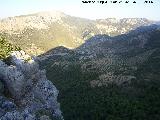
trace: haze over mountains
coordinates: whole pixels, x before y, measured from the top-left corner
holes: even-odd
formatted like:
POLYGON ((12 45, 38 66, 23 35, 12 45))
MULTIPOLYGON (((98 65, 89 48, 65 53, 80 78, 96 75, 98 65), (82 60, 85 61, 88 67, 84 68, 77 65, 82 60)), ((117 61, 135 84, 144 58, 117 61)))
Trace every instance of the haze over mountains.
POLYGON ((5 33, 8 39, 8 40, 14 44, 18 45, 29 53, 35 54, 39 55, 37 54, 43 53, 48 50, 54 48, 58 46, 63 46, 68 48, 72 48, 72 49, 77 47, 84 43, 88 38, 90 38, 95 35, 100 34, 105 34, 111 36, 115 36, 126 33, 137 28, 138 27, 145 25, 149 25, 155 23, 154 21, 151 21, 144 18, 126 18, 118 20, 114 18, 101 19, 97 20, 92 20, 80 18, 75 17, 67 15, 61 12, 55 11, 51 11, 53 12, 43 12, 29 15, 25 15, 3 19, 0 22, 0 29, 1 33, 5 33), (35 51, 37 52, 32 52, 35 51))

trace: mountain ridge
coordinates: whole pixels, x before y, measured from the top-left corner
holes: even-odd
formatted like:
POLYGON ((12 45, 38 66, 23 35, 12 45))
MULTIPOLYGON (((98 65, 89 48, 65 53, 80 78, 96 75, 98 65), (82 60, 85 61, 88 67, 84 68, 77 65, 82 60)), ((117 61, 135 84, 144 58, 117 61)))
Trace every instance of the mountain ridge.
POLYGON ((59 12, 43 12, 41 13, 33 14, 24 16, 14 17, 8 18, 0 21, 0 32, 6 35, 7 39, 12 43, 22 47, 27 53, 37 55, 41 54, 50 49, 58 46, 62 46, 73 49, 79 46, 85 42, 86 40, 95 35, 100 34, 105 34, 110 36, 114 36, 126 33, 130 31, 135 29, 140 26, 149 25, 155 23, 154 21, 150 21, 144 18, 127 18, 121 19, 116 22, 115 18, 110 18, 102 20, 103 19, 97 20, 92 20, 81 18, 75 17, 59 12))

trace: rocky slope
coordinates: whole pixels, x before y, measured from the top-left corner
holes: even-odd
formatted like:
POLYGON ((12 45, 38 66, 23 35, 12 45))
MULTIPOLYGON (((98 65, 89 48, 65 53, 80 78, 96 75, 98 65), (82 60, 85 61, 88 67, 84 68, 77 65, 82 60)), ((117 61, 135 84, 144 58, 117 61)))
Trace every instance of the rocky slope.
POLYGON ((75 50, 80 54, 79 60, 88 60, 82 66, 83 71, 87 70, 90 71, 98 71, 100 75, 97 79, 99 80, 95 80, 91 81, 91 84, 95 83, 99 86, 106 85, 111 82, 118 84, 122 84, 128 82, 133 79, 137 79, 133 73, 137 70, 139 66, 147 61, 151 56, 153 54, 158 51, 159 47, 149 47, 153 44, 157 44, 157 46, 158 46, 159 42, 157 39, 155 43, 152 41, 154 36, 158 38, 159 30, 160 27, 157 25, 153 25, 145 27, 141 27, 125 35, 116 36, 116 37, 101 36, 96 36, 90 39, 90 40, 80 47, 75 50))
POLYGON ((38 54, 43 53, 52 48, 54 48, 59 46, 63 46, 69 48, 75 48, 81 45, 89 38, 95 35, 100 34, 106 34, 110 36, 114 36, 126 33, 130 31, 135 29, 140 26, 153 24, 155 22, 142 18, 127 18, 118 20, 114 18, 103 19, 97 20, 91 20, 80 18, 70 16, 60 12, 54 11, 52 12, 45 12, 29 15, 14 17, 7 18, 0 21, 0 32, 6 35, 10 41, 14 44, 21 46, 23 50, 24 50, 28 53, 34 54, 38 54))
POLYGON ((0 119, 3 120, 36 120, 41 119, 39 120, 59 119, 63 119, 62 114, 61 116, 60 106, 58 102, 57 101, 58 91, 51 81, 49 81, 46 77, 46 75, 45 70, 40 70, 38 65, 37 62, 23 51, 14 51, 8 59, 7 64, 2 61, 0 61, 0 80, 1 88, 0 86, 1 91, 0 102, 0 119))
POLYGON ((62 47, 58 47, 49 51, 46 53, 39 56, 40 66, 47 70, 47 76, 56 84, 58 88, 61 92, 60 99, 65 119, 70 120, 81 119, 85 120, 92 119, 90 120, 103 119, 108 119, 110 120, 115 119, 124 120, 133 119, 148 120, 155 119, 159 119, 159 111, 160 105, 159 101, 160 97, 159 91, 160 81, 159 82, 160 74, 160 56, 160 25, 152 25, 150 26, 140 27, 135 30, 131 31, 127 34, 112 37, 105 35, 97 35, 93 37, 88 40, 84 44, 77 48, 72 50, 62 47))

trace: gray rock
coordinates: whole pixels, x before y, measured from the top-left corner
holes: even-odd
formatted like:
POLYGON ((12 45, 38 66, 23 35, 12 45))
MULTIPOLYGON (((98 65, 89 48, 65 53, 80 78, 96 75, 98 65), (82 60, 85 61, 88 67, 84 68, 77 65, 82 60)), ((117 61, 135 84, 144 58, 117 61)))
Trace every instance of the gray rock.
POLYGON ((40 120, 51 120, 48 116, 44 115, 40 117, 40 120))
POLYGON ((16 110, 17 107, 16 104, 12 103, 14 102, 2 96, 0 96, 0 109, 4 111, 11 111, 16 110))
POLYGON ((15 110, 16 109, 16 105, 12 102, 7 100, 4 102, 3 103, 1 106, 2 109, 6 111, 9 110, 7 111, 15 110))
POLYGON ((24 53, 26 52, 20 51, 16 51, 11 53, 11 65, 9 66, 4 63, 4 62, 0 61, 0 77, 9 91, 12 97, 16 102, 21 110, 22 111, 17 111, 16 108, 19 108, 12 102, 4 100, 1 105, 1 109, 7 112, 6 113, 1 119, 4 120, 24 120, 22 119, 28 120, 32 120, 36 119, 35 113, 40 110, 42 109, 46 109, 53 112, 53 117, 57 117, 61 119, 63 119, 63 117, 60 110, 60 105, 57 101, 58 91, 51 81, 49 81, 46 76, 46 71, 44 70, 40 70, 38 64, 28 55, 24 53))
POLYGON ((28 112, 25 111, 25 109, 22 113, 25 120, 36 120, 36 116, 31 114, 28 112))
POLYGON ((5 113, 5 111, 4 110, 0 108, 0 117, 2 117, 5 113))
POLYGON ((24 120, 24 118, 20 112, 16 111, 11 111, 13 112, 7 112, 2 118, 1 116, 1 120, 24 120))

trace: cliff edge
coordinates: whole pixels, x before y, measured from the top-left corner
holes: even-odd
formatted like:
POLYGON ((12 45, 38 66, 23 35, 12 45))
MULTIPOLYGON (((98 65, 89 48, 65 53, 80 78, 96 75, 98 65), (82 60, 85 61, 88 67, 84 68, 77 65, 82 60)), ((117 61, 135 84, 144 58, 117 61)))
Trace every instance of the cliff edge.
POLYGON ((60 105, 57 101, 58 91, 51 81, 48 80, 46 76, 45 70, 40 70, 37 62, 23 51, 13 51, 7 63, 0 61, 0 81, 1 85, 0 90, 1 88, 0 99, 0 120, 8 120, 6 119, 15 120, 34 120, 41 119, 39 120, 59 119, 63 119, 63 117, 61 114, 60 105))

